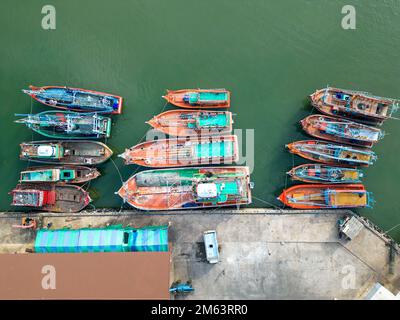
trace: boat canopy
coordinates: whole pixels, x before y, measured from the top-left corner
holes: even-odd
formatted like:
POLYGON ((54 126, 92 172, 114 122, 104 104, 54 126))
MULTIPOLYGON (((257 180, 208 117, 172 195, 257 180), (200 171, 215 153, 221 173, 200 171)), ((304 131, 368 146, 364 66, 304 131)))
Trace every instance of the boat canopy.
POLYGON ((46 169, 48 170, 30 171, 25 171, 21 172, 21 180, 29 182, 29 181, 33 182, 36 181, 40 182, 42 181, 47 182, 58 181, 60 178, 60 169, 46 169))
POLYGON ((222 102, 227 101, 228 97, 228 93, 226 92, 215 92, 209 91, 211 92, 189 92, 183 96, 183 101, 184 101, 192 105, 200 103, 209 103, 222 102))
MULTIPOLYGON (((202 115, 198 118, 196 122, 196 126, 200 128, 219 127, 226 127, 228 124, 228 115, 226 114, 215 114, 213 115, 202 115)), ((194 123, 188 123, 189 127, 190 127, 190 125, 194 127, 194 123)))
POLYGON ((234 143, 231 141, 221 141, 217 142, 214 142, 200 143, 196 145, 196 157, 200 159, 206 158, 213 158, 230 157, 234 156, 234 143))
POLYGON ((43 157, 55 157, 57 153, 57 146, 47 145, 41 145, 37 148, 37 152, 38 156, 43 157))
POLYGON ((217 185, 214 183, 199 183, 197 186, 197 194, 199 198, 213 198, 217 197, 218 193, 217 189, 217 185))

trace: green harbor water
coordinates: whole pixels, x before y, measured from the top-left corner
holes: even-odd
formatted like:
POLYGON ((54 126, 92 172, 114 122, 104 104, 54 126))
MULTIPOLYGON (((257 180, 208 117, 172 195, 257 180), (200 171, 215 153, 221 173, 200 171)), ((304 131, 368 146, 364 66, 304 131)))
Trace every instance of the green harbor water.
MULTIPOLYGON (((11 210, 9 191, 16 185, 20 170, 26 169, 27 163, 18 159, 19 142, 43 139, 22 125, 14 123, 16 113, 38 112, 50 109, 34 102, 20 91, 30 85, 68 85, 118 94, 124 97, 123 115, 113 117, 112 137, 106 142, 115 152, 113 159, 124 181, 139 168, 125 165, 116 155, 140 141, 150 127, 144 122, 162 111, 165 104, 161 97, 166 88, 175 89, 190 87, 226 87, 232 91, 232 110, 235 114, 235 128, 254 130, 254 169, 251 180, 255 182, 253 207, 267 206, 259 198, 275 206, 280 204, 276 199, 284 186, 292 184, 285 176, 285 172, 304 161, 288 153, 283 146, 288 142, 308 138, 300 130, 298 121, 312 112, 306 97, 316 89, 328 85, 370 91, 378 95, 400 98, 400 0, 354 0, 350 2, 356 9, 356 30, 345 30, 341 27, 342 9, 350 1, 316 0, 114 0, 52 0, 51 4, 56 8, 56 30, 42 30, 42 8, 49 1, 1 0, 0 5, 0 94, 1 98, 0 117, 1 128, 0 143, 0 210, 11 210)), ((382 126, 387 135, 373 150, 379 155, 376 164, 365 169, 365 186, 375 195, 376 203, 374 209, 359 210, 360 214, 367 217, 386 231, 400 223, 399 183, 400 179, 399 149, 400 121, 389 120, 382 126)), ((122 183, 112 161, 99 167, 103 175, 89 186, 95 208, 121 208, 122 200, 114 193, 122 183)), ((400 242, 400 226, 388 233, 400 242)), ((253 146, 250 142, 241 146, 243 154, 253 146)))

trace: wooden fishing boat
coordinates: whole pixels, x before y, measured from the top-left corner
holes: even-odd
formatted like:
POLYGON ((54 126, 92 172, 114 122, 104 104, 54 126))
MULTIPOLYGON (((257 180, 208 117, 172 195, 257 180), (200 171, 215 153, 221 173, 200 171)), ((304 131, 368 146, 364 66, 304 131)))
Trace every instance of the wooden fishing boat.
POLYGON ((238 160, 238 146, 237 137, 233 135, 227 136, 213 136, 203 137, 199 139, 190 137, 186 138, 165 139, 143 142, 129 149, 126 149, 124 153, 118 156, 125 160, 125 164, 135 164, 148 167, 173 167, 192 166, 206 164, 231 164, 238 160))
POLYGON ((113 153, 111 149, 101 142, 84 140, 70 141, 58 141, 49 140, 45 141, 33 141, 20 144, 21 149, 20 154, 20 159, 37 162, 53 164, 54 163, 60 164, 83 165, 97 165, 103 163, 111 157, 113 153))
POLYGON ((377 158, 376 154, 371 150, 342 145, 316 140, 305 140, 291 143, 286 146, 290 152, 298 155, 309 160, 330 164, 340 164, 354 166, 367 166, 373 164, 377 158))
POLYGON ((311 95, 310 97, 312 105, 321 112, 329 115, 356 119, 360 121, 374 125, 380 125, 387 119, 392 118, 392 115, 398 110, 398 100, 375 96, 367 92, 340 89, 336 88, 328 87, 327 88, 318 90, 311 95))
POLYGON ((310 135, 314 137, 332 141, 342 143, 350 144, 365 147, 371 147, 382 138, 383 138, 384 134, 381 130, 375 127, 365 125, 344 119, 321 115, 311 115, 300 121, 300 122, 304 130, 310 135))
POLYGON ((292 177, 293 180, 297 180, 309 183, 326 183, 331 184, 338 183, 342 184, 343 183, 351 184, 360 183, 363 176, 363 172, 361 170, 352 168, 334 166, 330 166, 321 164, 303 164, 291 169, 287 174, 292 177))
POLYGON ((290 207, 297 209, 329 209, 372 207, 374 201, 371 193, 366 191, 362 184, 329 185, 319 184, 308 184, 306 185, 297 185, 283 191, 278 198, 281 202, 290 207))
POLYGON ((231 134, 233 121, 231 112, 225 111, 190 110, 169 110, 154 117, 149 121, 147 123, 157 130, 172 136, 198 136, 218 134, 231 134))
POLYGON ((167 90, 167 94, 162 97, 172 104, 184 108, 191 108, 195 107, 200 108, 230 108, 230 92, 225 89, 183 89, 181 90, 167 90))
POLYGON ((20 178, 19 182, 22 183, 70 183, 74 184, 83 183, 94 179, 100 176, 100 172, 94 168, 82 166, 43 166, 41 167, 36 167, 30 168, 20 173, 20 178))
POLYGON ((60 185, 56 184, 24 184, 26 183, 17 185, 15 189, 10 192, 13 197, 12 206, 25 207, 36 210, 56 212, 67 213, 71 213, 78 212, 88 205, 91 200, 89 195, 85 190, 78 186, 63 184, 60 185))
POLYGON ((46 86, 38 87, 30 85, 29 90, 21 90, 39 102, 48 106, 73 111, 96 112, 105 113, 120 114, 122 111, 122 104, 123 98, 119 96, 97 91, 88 90, 79 88, 74 88, 63 86, 46 86))
POLYGON ((236 166, 232 167, 205 167, 151 170, 140 172, 134 175, 126 181, 117 193, 125 201, 129 203, 133 207, 144 210, 164 210, 187 209, 196 209, 212 207, 233 206, 245 205, 251 203, 251 188, 249 168, 236 166))
POLYGON ((24 118, 14 121, 17 123, 21 123, 26 124, 27 127, 38 133, 50 138, 61 139, 80 139, 84 138, 89 139, 106 138, 110 137, 111 127, 111 118, 101 116, 96 113, 82 113, 63 111, 45 111, 38 114, 17 114, 17 116, 24 116, 24 118))

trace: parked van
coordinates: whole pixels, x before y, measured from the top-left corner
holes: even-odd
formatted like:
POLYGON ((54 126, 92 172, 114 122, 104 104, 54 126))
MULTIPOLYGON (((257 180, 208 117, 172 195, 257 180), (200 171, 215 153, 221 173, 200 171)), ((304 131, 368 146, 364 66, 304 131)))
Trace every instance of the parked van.
POLYGON ((219 262, 219 257, 218 244, 216 232, 215 230, 208 230, 210 231, 205 231, 203 234, 204 243, 205 245, 206 257, 209 263, 213 264, 219 262))

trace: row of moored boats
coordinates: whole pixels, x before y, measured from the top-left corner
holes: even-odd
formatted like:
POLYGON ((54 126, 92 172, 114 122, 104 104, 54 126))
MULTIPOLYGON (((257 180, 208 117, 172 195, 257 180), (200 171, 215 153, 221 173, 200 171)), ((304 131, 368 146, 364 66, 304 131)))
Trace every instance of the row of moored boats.
POLYGON ((377 159, 376 154, 370 148, 386 135, 379 127, 386 120, 392 118, 394 113, 398 108, 398 101, 388 98, 378 97, 366 92, 354 91, 328 87, 317 91, 310 96, 312 105, 323 114, 312 114, 300 122, 304 131, 318 140, 311 140, 297 141, 286 145, 290 152, 317 163, 304 164, 291 169, 288 173, 294 180, 305 182, 310 184, 296 185, 283 191, 278 199, 286 205, 299 209, 334 208, 371 207, 374 201, 371 193, 367 192, 362 182, 363 173, 358 167, 372 165, 377 159))
MULTIPOLYGON (((120 156, 127 163, 156 169, 143 171, 134 175, 125 182, 117 193, 126 202, 136 208, 144 210, 156 210, 189 209, 251 204, 251 185, 249 167, 231 165, 239 159, 237 136, 231 134, 233 122, 232 113, 222 109, 230 107, 230 92, 225 89, 187 89, 167 92, 164 98, 171 104, 182 108, 163 112, 146 122, 155 129, 165 134, 169 138, 143 142, 127 149, 120 156)), ((114 152, 104 144, 93 139, 108 138, 111 133, 111 118, 104 115, 120 114, 122 110, 122 97, 105 93, 75 88, 54 87, 32 87, 24 92, 43 104, 60 109, 56 111, 45 111, 38 114, 17 115, 22 117, 17 123, 23 123, 36 132, 54 140, 32 141, 21 144, 20 159, 47 164, 46 166, 29 168, 21 173, 19 185, 12 191, 13 205, 57 212, 78 212, 91 201, 88 192, 75 184, 82 184, 98 177, 100 173, 95 167, 109 159, 114 152)), ((310 135, 318 139, 293 142, 287 146, 290 152, 316 162, 295 167, 288 172, 292 178, 309 184, 297 185, 283 191, 279 198, 285 205, 298 209, 361 207, 372 205, 372 197, 360 182, 363 174, 358 167, 373 164, 377 157, 370 148, 385 135, 378 127, 397 110, 397 100, 373 96, 369 93, 331 88, 315 91, 311 97, 312 105, 324 114, 310 115, 301 121, 302 128, 310 135)))
MULTIPOLYGON (((165 111, 147 122, 154 128, 170 138, 144 142, 130 148, 120 155, 126 163, 159 169, 139 172, 126 181, 117 193, 129 204, 142 210, 162 210, 215 207, 247 204, 251 203, 251 191, 250 175, 248 167, 234 166, 215 166, 222 164, 233 164, 238 158, 238 138, 232 134, 232 112, 213 109, 230 108, 230 92, 224 89, 191 89, 187 90, 168 91, 164 98, 170 103, 184 109, 165 111)), ((20 183, 13 191, 13 205, 57 212, 77 212, 88 204, 90 200, 88 193, 80 187, 72 184, 83 183, 98 177, 100 173, 94 167, 108 160, 113 154, 112 150, 103 143, 91 139, 108 138, 111 132, 111 120, 103 114, 121 114, 122 98, 104 93, 74 88, 58 87, 32 87, 24 92, 43 104, 65 110, 59 111, 47 111, 36 114, 18 115, 23 117, 17 123, 23 123, 36 132, 54 140, 31 141, 21 144, 20 159, 47 164, 47 166, 29 168, 21 174, 20 183)))

